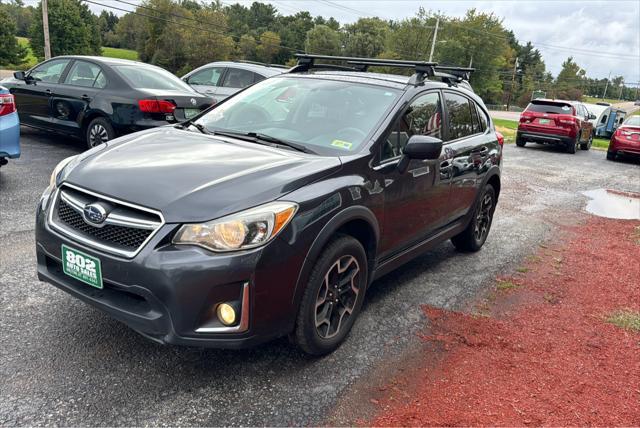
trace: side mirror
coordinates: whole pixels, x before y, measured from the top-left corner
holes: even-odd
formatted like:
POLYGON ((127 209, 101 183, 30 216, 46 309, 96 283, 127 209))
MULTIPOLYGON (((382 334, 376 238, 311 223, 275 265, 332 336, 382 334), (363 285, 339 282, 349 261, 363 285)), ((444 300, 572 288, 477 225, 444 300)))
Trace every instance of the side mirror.
POLYGON ((591 113, 590 113, 588 117, 589 120, 597 119, 596 118, 595 114, 591 113))
POLYGON ((24 71, 17 71, 13 73, 14 78, 18 80, 22 80, 25 81, 27 80, 26 75, 24 71))
POLYGON ((403 150, 403 155, 398 165, 400 172, 404 173, 412 159, 429 160, 434 160, 439 158, 442 150, 442 140, 434 137, 419 135, 415 135, 410 137, 406 145, 403 150))

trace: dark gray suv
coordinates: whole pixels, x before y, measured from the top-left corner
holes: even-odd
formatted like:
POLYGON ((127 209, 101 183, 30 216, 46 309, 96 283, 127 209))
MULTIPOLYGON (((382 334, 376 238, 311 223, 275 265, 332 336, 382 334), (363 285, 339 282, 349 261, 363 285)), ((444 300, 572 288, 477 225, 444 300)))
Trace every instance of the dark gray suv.
POLYGON ((460 251, 478 251, 487 239, 499 193, 503 138, 496 132, 482 100, 472 92, 466 80, 471 70, 439 67, 431 63, 302 55, 294 69, 251 86, 194 119, 177 126, 157 128, 122 137, 59 163, 37 208, 37 240, 38 277, 99 308, 156 342, 184 345, 241 348, 288 334, 305 352, 317 355, 332 351, 343 341, 357 318, 370 282, 449 238, 460 251), (412 77, 366 72, 372 64, 414 69, 412 77), (334 65, 317 62, 328 57, 334 65))

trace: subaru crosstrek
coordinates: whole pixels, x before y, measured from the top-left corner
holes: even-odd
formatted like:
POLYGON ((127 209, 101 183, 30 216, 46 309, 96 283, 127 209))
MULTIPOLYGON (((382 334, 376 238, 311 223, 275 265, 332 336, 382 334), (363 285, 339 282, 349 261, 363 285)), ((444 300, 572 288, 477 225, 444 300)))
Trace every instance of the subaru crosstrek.
POLYGON ((251 86, 183 125, 152 129, 115 139, 64 161, 55 168, 37 209, 36 241, 39 278, 99 308, 149 338, 162 343, 210 347, 241 348, 286 335, 308 353, 318 355, 332 351, 341 343, 358 317, 369 283, 448 238, 460 251, 479 251, 487 238, 500 191, 500 176, 503 140, 494 127, 482 101, 462 78, 467 70, 444 69, 428 63, 351 59, 352 67, 317 64, 319 57, 302 56, 294 69, 251 86), (414 76, 368 73, 369 64, 416 68, 414 76))

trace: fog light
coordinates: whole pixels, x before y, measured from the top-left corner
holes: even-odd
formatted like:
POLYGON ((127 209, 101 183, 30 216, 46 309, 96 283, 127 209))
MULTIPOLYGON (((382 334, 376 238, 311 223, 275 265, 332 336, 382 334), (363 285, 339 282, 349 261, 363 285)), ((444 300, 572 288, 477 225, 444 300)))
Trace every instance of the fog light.
POLYGON ((236 319, 236 312, 233 306, 226 303, 222 303, 217 306, 216 312, 218 318, 224 325, 229 326, 235 323, 236 319))

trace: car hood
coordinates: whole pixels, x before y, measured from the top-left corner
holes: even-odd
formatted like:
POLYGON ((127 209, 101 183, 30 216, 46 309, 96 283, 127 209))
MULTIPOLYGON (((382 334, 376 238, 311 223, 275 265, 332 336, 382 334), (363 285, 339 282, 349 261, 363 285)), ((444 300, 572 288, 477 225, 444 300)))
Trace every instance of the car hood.
POLYGON ((277 199, 288 193, 338 170, 342 164, 338 158, 317 156, 221 137, 216 137, 168 127, 162 127, 129 135, 109 142, 104 148, 96 147, 88 155, 81 155, 73 168, 63 177, 64 181, 113 198, 161 211, 167 223, 198 222, 206 221, 277 199))

